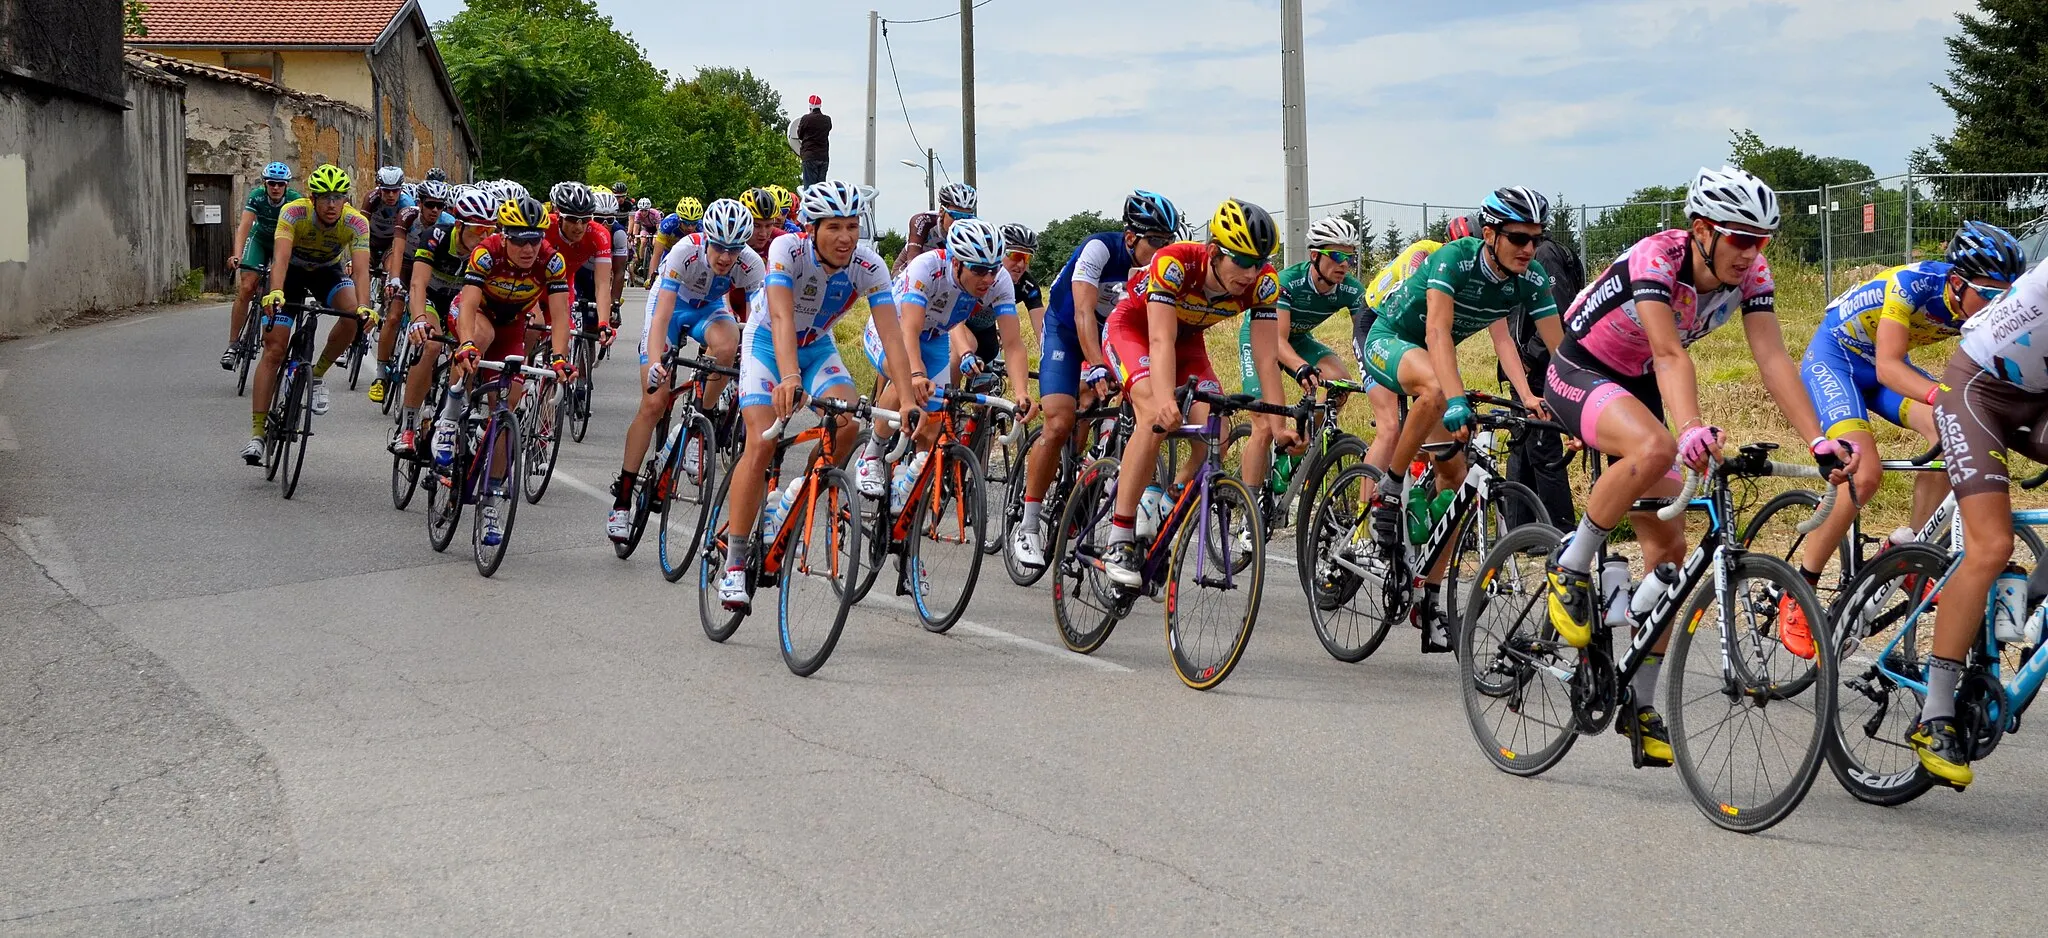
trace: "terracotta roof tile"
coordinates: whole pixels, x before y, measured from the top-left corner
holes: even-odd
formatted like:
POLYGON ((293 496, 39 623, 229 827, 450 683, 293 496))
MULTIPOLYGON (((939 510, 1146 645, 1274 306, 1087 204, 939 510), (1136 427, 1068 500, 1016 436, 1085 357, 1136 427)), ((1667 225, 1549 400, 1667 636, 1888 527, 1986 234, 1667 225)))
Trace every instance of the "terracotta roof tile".
POLYGON ((270 48, 311 45, 370 46, 411 0, 148 0, 142 15, 148 33, 130 40, 151 44, 251 45, 270 48))

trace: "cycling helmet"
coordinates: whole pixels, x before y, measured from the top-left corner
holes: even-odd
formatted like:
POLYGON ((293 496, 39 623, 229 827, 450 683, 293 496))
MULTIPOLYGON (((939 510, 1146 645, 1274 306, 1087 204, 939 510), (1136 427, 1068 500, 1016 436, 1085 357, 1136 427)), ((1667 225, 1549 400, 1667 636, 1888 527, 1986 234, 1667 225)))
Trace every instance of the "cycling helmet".
POLYGON ((684 228, 685 224, 678 215, 668 214, 657 224, 657 232, 660 236, 673 240, 680 240, 686 233, 684 228))
POLYGON ((1278 243, 1278 229, 1271 215, 1260 206, 1233 197, 1221 203, 1210 220, 1208 233, 1210 241, 1231 252, 1265 259, 1272 254, 1278 243))
POLYGON ((1000 233, 1008 251, 1017 251, 1029 254, 1036 253, 1038 244, 1037 234, 1029 227, 1018 223, 1009 223, 1001 226, 1000 233))
POLYGON ((550 191, 550 200, 558 213, 566 217, 580 217, 586 219, 596 213, 596 200, 594 195, 584 183, 574 181, 558 182, 550 191))
POLYGON ((1968 279, 1987 278, 2010 284, 2025 272, 2027 260, 2023 246, 2005 229, 1980 221, 1964 222, 1947 246, 1946 259, 1955 273, 1968 279))
POLYGON ((1359 233, 1356 227, 1348 220, 1340 216, 1330 216, 1316 221, 1309 227, 1307 245, 1311 249, 1345 248, 1356 252, 1359 246, 1359 233))
POLYGON ((644 197, 637 200, 636 207, 637 210, 647 210, 653 207, 650 199, 644 197))
POLYGON ((1474 216, 1459 216, 1449 220, 1446 230, 1446 240, 1453 241, 1476 236, 1474 216))
POLYGON ((1127 229, 1143 233, 1176 233, 1180 227, 1180 217, 1174 205, 1164 196, 1145 190, 1135 190, 1126 198, 1121 219, 1127 229))
POLYGON ((685 222, 697 222, 704 217, 705 207, 698 198, 685 196, 679 200, 674 211, 675 215, 685 222))
POLYGON ((433 167, 428 170, 424 178, 428 180, 439 182, 447 182, 449 177, 445 171, 438 167, 433 167))
POLYGON ((720 198, 704 209, 701 216, 700 230, 711 244, 735 250, 751 241, 754 228, 754 218, 751 212, 737 200, 720 198))
POLYGON ((536 236, 543 233, 547 222, 545 210, 541 203, 529 196, 505 200, 499 205, 496 214, 497 221, 508 236, 536 236))
POLYGON ((452 189, 443 181, 428 179, 423 181, 417 186, 416 193, 418 199, 422 201, 445 204, 449 200, 452 189))
POLYGON ((1527 223, 1547 227, 1549 215, 1549 201, 1539 192, 1528 187, 1513 186, 1496 189, 1483 201, 1478 213, 1482 226, 1498 227, 1507 223, 1527 223))
POLYGON ((457 187, 450 200, 449 209, 462 223, 482 225, 495 223, 499 201, 483 188, 476 186, 457 187))
POLYGON ((403 183, 403 172, 401 168, 396 166, 384 166, 377 171, 376 176, 378 187, 382 189, 392 189, 397 188, 403 183))
POLYGON ((951 183, 938 190, 937 199, 940 208, 971 214, 976 211, 978 203, 978 195, 975 188, 964 183, 951 183))
POLYGON ((350 181, 346 172, 332 164, 322 164, 309 175, 307 181, 307 190, 309 195, 317 196, 324 195, 347 195, 350 191, 350 181))
POLYGON ((785 217, 792 215, 794 211, 795 199, 794 193, 781 185, 771 185, 765 187, 774 197, 778 215, 785 217))
POLYGON ((1772 188, 1753 174, 1725 165, 1720 171, 1701 168, 1689 189, 1684 212, 1691 218, 1704 218, 1714 222, 1744 224, 1774 231, 1780 227, 1780 209, 1772 188))
POLYGON ((839 217, 859 217, 865 209, 868 196, 862 189, 850 183, 839 181, 823 181, 803 188, 800 194, 801 218, 808 224, 814 224, 823 219, 839 217))
POLYGON ((289 166, 282 162, 271 162, 265 168, 262 175, 263 181, 278 181, 287 182, 291 181, 292 175, 289 166))
POLYGON ((979 219, 960 219, 950 226, 946 238, 946 251, 950 259, 959 263, 977 266, 992 266, 1000 263, 1004 252, 1004 237, 994 224, 979 219))
POLYGON ((601 216, 613 216, 618 213, 619 205, 617 198, 614 194, 607 190, 601 188, 594 190, 593 195, 597 214, 601 216))
POLYGON ((510 180, 500 180, 499 184, 502 197, 508 200, 524 199, 530 197, 528 190, 520 183, 510 180))
POLYGON ((749 210, 757 221, 767 221, 779 216, 779 208, 775 196, 769 189, 757 187, 744 192, 738 201, 749 210))

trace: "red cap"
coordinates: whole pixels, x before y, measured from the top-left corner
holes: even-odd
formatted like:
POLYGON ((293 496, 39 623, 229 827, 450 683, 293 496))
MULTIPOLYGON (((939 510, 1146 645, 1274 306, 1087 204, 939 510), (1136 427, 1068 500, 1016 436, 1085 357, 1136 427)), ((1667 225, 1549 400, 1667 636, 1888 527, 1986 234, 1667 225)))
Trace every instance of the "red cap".
POLYGON ((808 100, 809 105, 813 107, 821 106, 821 100, 819 96, 815 95, 811 95, 808 100))

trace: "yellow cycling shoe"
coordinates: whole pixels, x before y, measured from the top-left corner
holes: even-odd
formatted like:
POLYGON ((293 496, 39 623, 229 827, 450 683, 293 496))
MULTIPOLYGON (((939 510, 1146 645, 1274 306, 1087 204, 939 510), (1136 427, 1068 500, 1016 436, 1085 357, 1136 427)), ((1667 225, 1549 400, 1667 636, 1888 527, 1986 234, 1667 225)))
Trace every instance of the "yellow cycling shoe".
POLYGON ((368 400, 372 403, 382 404, 387 396, 388 384, 385 379, 379 378, 373 380, 367 391, 368 400))
POLYGON ((1974 774, 1968 763, 1966 743, 1951 718, 1932 718, 1918 725, 1908 738, 1923 768, 1938 779, 1954 788, 1962 789, 1974 781, 1974 774))
POLYGON ((1546 566, 1548 589, 1548 609, 1550 622, 1564 640, 1574 647, 1585 648, 1591 641, 1591 625, 1593 618, 1593 587, 1589 574, 1564 569, 1554 557, 1546 566))
POLYGON ((1670 766, 1673 761, 1673 751, 1669 742, 1669 735, 1661 716, 1650 706, 1637 707, 1633 714, 1626 713, 1616 714, 1615 725, 1617 733, 1631 737, 1638 747, 1640 764, 1644 766, 1670 766))

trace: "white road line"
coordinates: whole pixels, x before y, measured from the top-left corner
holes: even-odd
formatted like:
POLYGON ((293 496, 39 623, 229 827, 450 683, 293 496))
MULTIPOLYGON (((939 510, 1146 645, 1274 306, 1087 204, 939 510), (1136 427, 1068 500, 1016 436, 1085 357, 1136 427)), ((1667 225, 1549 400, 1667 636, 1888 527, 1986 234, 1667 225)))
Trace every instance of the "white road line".
POLYGON ((54 344, 57 340, 54 339, 41 342, 24 347, 23 351, 36 351, 54 344))
POLYGON ((150 315, 136 318, 123 320, 115 323, 109 328, 117 328, 141 323, 153 320, 159 318, 158 315, 150 315))
POLYGON ((58 534, 53 519, 45 517, 20 518, 16 524, 6 526, 4 532, 9 539, 43 569, 46 574, 68 593, 75 597, 83 597, 82 580, 71 551, 58 534))
POLYGON ((614 500, 614 496, 607 491, 584 482, 557 467, 553 475, 554 480, 566 485, 570 488, 580 492, 609 506, 614 500))
POLYGON ((18 438, 14 434, 9 418, 4 415, 0 415, 0 451, 12 452, 18 451, 20 447, 18 438))

